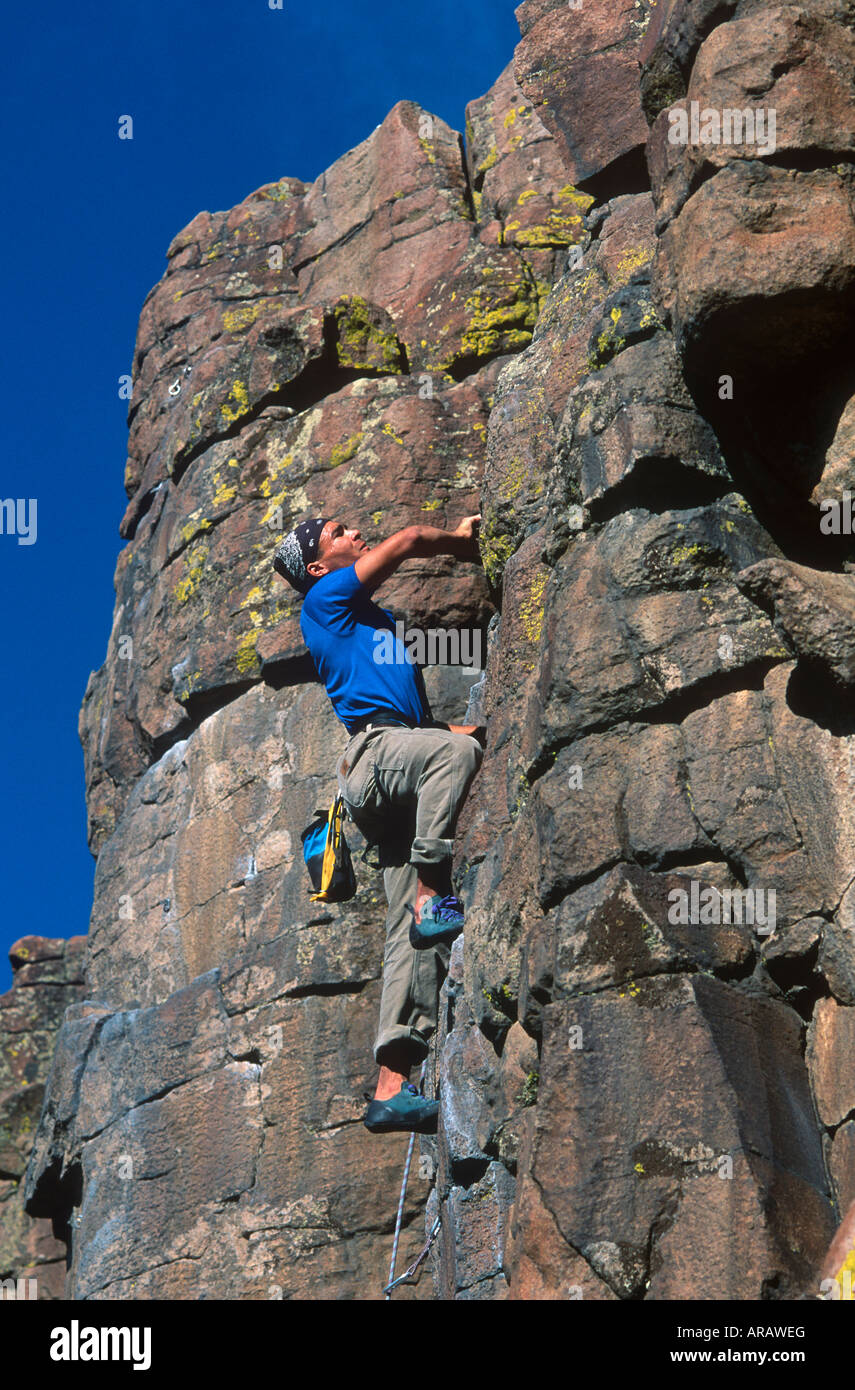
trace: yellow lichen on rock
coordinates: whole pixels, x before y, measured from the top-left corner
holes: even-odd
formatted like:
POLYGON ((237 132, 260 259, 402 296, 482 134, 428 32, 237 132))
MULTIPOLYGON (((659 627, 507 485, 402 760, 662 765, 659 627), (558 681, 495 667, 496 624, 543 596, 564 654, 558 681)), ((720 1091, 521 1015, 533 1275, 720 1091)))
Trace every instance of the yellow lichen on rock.
POLYGON ((519 455, 515 455, 509 462, 504 476, 498 486, 497 497, 500 502, 510 502, 518 495, 522 488, 527 470, 523 460, 519 455))
POLYGON ((540 641, 544 617, 544 609, 543 596, 548 579, 548 573, 541 573, 535 577, 532 583, 527 601, 520 606, 520 619, 527 638, 532 644, 536 644, 540 641))
POLYGON ((244 304, 235 309, 225 311, 223 315, 223 328, 232 335, 244 330, 255 322, 261 312, 268 306, 264 303, 254 302, 255 303, 244 304))
POLYGON ((226 401, 220 405, 220 414, 225 424, 233 424, 250 410, 248 392, 245 383, 236 379, 226 401), (233 401, 235 405, 230 405, 228 401, 233 401))
POLYGON ((334 446, 330 453, 330 467, 337 467, 354 457, 363 441, 364 434, 360 431, 350 437, 340 445, 334 446))
POLYGON ((239 673, 243 675, 256 674, 260 669, 260 661, 256 648, 262 629, 263 620, 260 612, 253 610, 250 614, 251 627, 238 642, 236 653, 236 663, 239 673))
POLYGON ((393 426, 389 422, 385 422, 381 427, 381 433, 392 439, 396 443, 400 445, 404 444, 403 438, 396 433, 393 426))
POLYGON ((486 575, 491 584, 497 584, 503 570, 514 551, 513 543, 509 535, 497 533, 491 520, 487 518, 482 524, 479 537, 479 547, 486 575))
POLYGON ((183 542, 186 544, 190 542, 196 534, 211 529, 212 523, 202 515, 202 510, 197 508, 188 518, 186 523, 181 527, 180 534, 183 542))
POLYGON ((334 314, 337 333, 336 354, 340 366, 354 368, 370 365, 376 370, 396 374, 404 370, 401 346, 396 334, 385 330, 372 320, 371 306, 360 295, 345 296, 336 307, 334 314))
POLYGON ((278 459, 268 460, 268 475, 259 485, 258 489, 261 495, 266 498, 270 498, 273 484, 284 469, 293 462, 293 454, 289 453, 278 459))
POLYGON ((188 550, 184 560, 185 568, 185 575, 174 588, 174 595, 180 603, 185 603, 196 591, 200 585, 203 573, 210 549, 209 542, 202 540, 188 550))
POLYGON ((202 680, 202 674, 201 670, 195 670, 194 672, 185 674, 178 685, 175 690, 175 696, 180 703, 185 703, 190 696, 200 684, 202 680))
POLYGON ((634 274, 651 263, 653 256, 653 246, 633 248, 625 252, 617 263, 613 284, 617 289, 627 284, 634 274))
POLYGON ((213 504, 218 507, 223 506, 234 499, 237 495, 238 491, 237 485, 227 483, 222 477, 221 473, 217 472, 214 477, 214 482, 216 486, 213 498, 213 504))
POLYGON ((536 288, 522 278, 514 288, 517 296, 498 303, 495 289, 487 286, 479 287, 464 303, 471 316, 467 329, 462 333, 462 347, 466 356, 487 357, 500 351, 508 352, 525 347, 530 342, 539 310, 539 299, 536 288))

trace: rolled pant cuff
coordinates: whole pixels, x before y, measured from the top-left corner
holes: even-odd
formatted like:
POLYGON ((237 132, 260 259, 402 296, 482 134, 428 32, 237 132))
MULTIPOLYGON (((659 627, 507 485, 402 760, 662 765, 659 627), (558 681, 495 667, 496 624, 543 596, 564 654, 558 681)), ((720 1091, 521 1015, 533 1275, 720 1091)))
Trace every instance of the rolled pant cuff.
POLYGON ((374 1059, 378 1066, 388 1065, 384 1060, 387 1049, 405 1047, 412 1058, 412 1065, 420 1064, 428 1054, 429 1048, 429 1042, 415 1030, 401 1026, 386 1030, 382 1036, 375 1041, 374 1048, 374 1059))
POLYGON ((410 863, 438 864, 453 857, 454 839, 432 839, 417 837, 413 840, 410 855, 410 863))

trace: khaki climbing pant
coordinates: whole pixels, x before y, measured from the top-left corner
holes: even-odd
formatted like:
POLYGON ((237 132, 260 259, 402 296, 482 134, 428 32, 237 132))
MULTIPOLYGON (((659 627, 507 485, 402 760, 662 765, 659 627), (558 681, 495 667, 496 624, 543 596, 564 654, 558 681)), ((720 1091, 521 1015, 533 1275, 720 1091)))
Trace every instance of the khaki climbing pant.
POLYGON ((446 867, 449 887, 454 834, 458 815, 484 754, 480 744, 471 736, 433 728, 385 727, 353 735, 337 767, 338 785, 349 814, 369 844, 378 846, 388 907, 380 1015, 374 1047, 374 1060, 382 1066, 387 1048, 404 1043, 415 1062, 423 1060, 437 1023, 438 993, 448 968, 449 949, 444 945, 417 951, 408 942, 420 863, 446 867))

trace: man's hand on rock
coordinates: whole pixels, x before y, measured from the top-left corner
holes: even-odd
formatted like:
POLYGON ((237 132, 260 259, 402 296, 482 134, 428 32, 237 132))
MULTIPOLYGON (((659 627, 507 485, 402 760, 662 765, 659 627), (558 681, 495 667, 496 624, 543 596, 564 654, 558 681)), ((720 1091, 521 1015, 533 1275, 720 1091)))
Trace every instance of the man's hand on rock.
POLYGON ((478 514, 464 518, 455 529, 453 534, 472 542, 472 558, 477 558, 479 554, 478 545, 478 528, 482 517, 478 514))

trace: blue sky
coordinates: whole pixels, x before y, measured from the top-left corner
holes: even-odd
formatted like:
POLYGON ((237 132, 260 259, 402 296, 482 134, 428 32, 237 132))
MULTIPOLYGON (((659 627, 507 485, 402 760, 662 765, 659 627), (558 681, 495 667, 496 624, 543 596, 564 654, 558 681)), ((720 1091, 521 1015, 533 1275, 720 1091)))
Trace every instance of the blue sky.
POLYGON ((423 5, 333 0, 314 5, 285 0, 282 10, 270 10, 268 0, 47 0, 36 6, 15 5, 5 13, 3 46, 5 305, 3 449, 0 499, 37 499, 35 543, 0 534, 0 583, 4 600, 0 750, 2 769, 3 910, 0 928, 0 993, 12 983, 7 948, 22 935, 68 936, 87 932, 95 864, 86 846, 83 767, 76 720, 90 670, 102 665, 110 628, 123 492, 127 403, 118 398, 118 378, 130 368, 139 311, 146 293, 164 272, 166 246, 199 211, 229 209, 257 187, 286 175, 309 181, 373 130, 398 100, 412 99, 462 131, 465 103, 485 92, 509 61, 519 37, 512 0, 433 0, 423 5), (118 140, 118 119, 134 116, 134 140, 118 140))

